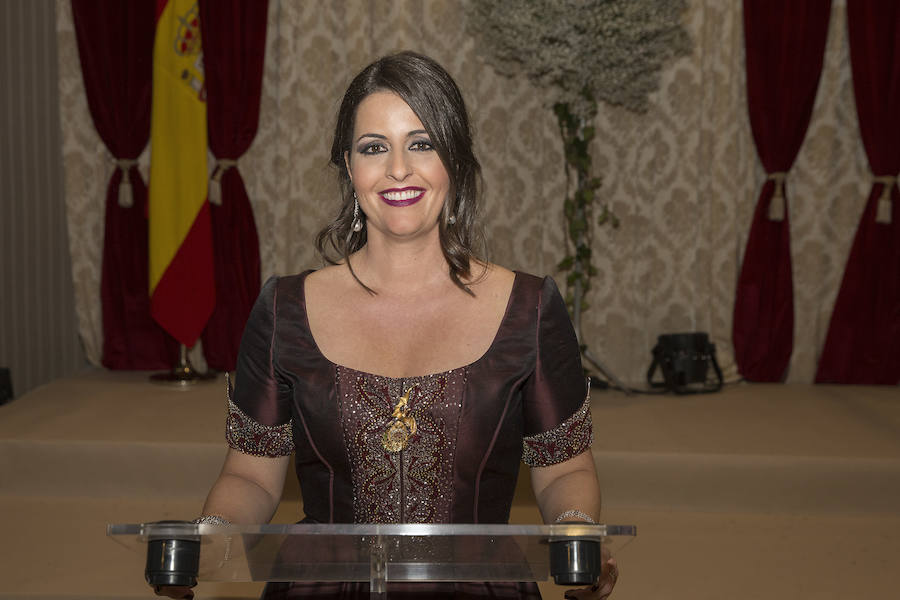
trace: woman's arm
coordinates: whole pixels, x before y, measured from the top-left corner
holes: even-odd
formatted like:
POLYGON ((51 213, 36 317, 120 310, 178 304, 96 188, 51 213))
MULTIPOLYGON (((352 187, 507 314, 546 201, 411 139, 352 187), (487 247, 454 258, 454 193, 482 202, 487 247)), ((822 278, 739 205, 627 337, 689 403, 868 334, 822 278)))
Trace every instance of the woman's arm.
POLYGON ((215 515, 235 524, 258 524, 267 523, 275 512, 280 501, 290 456, 272 458, 255 456, 243 453, 233 448, 229 448, 221 472, 209 493, 203 508, 203 515, 215 515))
MULTIPOLYGON (((272 458, 252 456, 241 452, 233 448, 229 448, 220 474, 210 490, 202 511, 203 516, 216 516, 236 524, 261 524, 269 521, 277 508, 280 501, 290 456, 272 458)), ((184 586, 158 585, 153 589, 156 595, 182 600, 193 600, 194 594, 190 587, 184 586)))
MULTIPOLYGON (((555 523, 560 515, 564 515, 563 522, 578 521, 586 521, 582 514, 599 523, 601 503, 599 483, 592 454, 589 449, 566 461, 545 467, 531 467, 532 487, 545 523, 555 523)), ((565 597, 575 600, 604 600, 610 595, 618 577, 618 567, 607 548, 602 547, 602 573, 594 585, 588 588, 569 590, 565 592, 565 597)))
MULTIPOLYGON (((545 523, 554 523, 559 516, 568 511, 580 511, 599 523, 601 503, 599 483, 591 450, 589 448, 572 458, 553 465, 541 467, 531 467, 532 488, 545 523)), ((576 516, 569 516, 562 520, 569 521, 582 521, 586 519, 576 516)))

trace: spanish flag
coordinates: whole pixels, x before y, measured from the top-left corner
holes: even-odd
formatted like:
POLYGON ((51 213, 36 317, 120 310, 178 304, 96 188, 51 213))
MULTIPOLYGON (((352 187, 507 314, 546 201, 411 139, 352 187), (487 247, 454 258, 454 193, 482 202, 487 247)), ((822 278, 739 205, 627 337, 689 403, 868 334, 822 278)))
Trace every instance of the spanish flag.
POLYGON ((199 15, 197 0, 157 0, 151 123, 151 156, 149 190, 149 283, 152 316, 166 331, 187 347, 193 346, 205 327, 215 305, 215 289, 210 208, 207 199, 207 131, 205 93, 199 15))

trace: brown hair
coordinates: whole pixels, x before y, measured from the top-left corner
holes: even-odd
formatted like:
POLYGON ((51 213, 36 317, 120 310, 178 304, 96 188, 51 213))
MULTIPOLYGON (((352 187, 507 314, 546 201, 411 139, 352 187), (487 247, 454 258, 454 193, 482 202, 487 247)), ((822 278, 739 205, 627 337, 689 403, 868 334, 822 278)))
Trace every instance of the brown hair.
MULTIPOLYGON (((472 294, 462 279, 471 277, 471 260, 480 258, 474 248, 478 246, 484 251, 483 236, 476 218, 481 180, 481 168, 474 154, 469 120, 462 94, 451 76, 433 58, 407 51, 383 57, 369 65, 354 78, 344 96, 339 110, 331 152, 330 161, 338 171, 342 202, 338 216, 317 234, 316 248, 327 263, 336 264, 343 259, 357 280, 348 259, 349 255, 363 247, 367 240, 366 228, 353 232, 354 208, 353 188, 344 157, 351 148, 356 112, 361 102, 374 92, 389 91, 401 97, 420 119, 450 178, 450 195, 444 204, 439 223, 439 235, 442 251, 449 265, 449 274, 455 285, 472 294), (450 224, 451 215, 456 221, 450 224)), ((359 281, 368 291, 373 291, 359 281)))

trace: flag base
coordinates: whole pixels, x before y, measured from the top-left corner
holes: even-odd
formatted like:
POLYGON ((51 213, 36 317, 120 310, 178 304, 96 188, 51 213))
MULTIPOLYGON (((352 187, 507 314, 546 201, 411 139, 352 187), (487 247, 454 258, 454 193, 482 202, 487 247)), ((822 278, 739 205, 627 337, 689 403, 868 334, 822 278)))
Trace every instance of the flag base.
POLYGON ((194 369, 188 357, 186 345, 180 344, 180 350, 179 363, 169 371, 164 373, 157 373, 150 376, 151 383, 180 387, 186 387, 201 383, 209 383, 215 381, 217 377, 216 373, 208 372, 203 373, 194 369))

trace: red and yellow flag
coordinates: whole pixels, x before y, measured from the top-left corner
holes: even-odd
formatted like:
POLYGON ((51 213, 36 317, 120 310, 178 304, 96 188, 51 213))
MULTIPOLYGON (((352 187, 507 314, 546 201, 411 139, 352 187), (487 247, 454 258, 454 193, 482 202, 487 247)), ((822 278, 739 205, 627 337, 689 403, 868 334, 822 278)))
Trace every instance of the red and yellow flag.
POLYGON ((151 157, 149 191, 149 283, 152 317, 184 346, 192 347, 205 327, 215 305, 214 266, 210 209, 207 200, 207 130, 205 93, 199 15, 197 0, 157 0, 151 127, 151 157))

